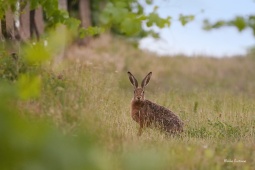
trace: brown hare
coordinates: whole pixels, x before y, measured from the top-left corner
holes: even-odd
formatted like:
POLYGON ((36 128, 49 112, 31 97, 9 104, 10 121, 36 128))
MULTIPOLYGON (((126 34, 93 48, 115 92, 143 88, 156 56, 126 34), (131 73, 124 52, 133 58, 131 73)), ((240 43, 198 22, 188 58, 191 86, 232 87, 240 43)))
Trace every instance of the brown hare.
POLYGON ((152 74, 152 72, 148 73, 148 74, 143 80, 141 84, 141 87, 138 87, 138 83, 135 77, 129 72, 127 72, 129 76, 130 82, 133 84, 134 88, 134 97, 132 98, 131 105, 131 115, 134 121, 135 120, 138 124, 139 122, 140 127, 138 133, 139 137, 142 133, 142 129, 149 126, 153 125, 170 134, 174 134, 179 133, 183 131, 183 123, 173 112, 166 108, 150 101, 145 99, 144 95, 145 87, 149 82, 152 74))

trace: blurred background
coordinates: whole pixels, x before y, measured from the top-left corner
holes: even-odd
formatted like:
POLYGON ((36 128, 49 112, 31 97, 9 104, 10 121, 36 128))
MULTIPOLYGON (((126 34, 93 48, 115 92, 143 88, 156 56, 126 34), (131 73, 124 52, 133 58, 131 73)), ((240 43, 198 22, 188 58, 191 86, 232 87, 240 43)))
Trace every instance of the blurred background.
POLYGON ((223 1, 147 0, 43 0, 8 0, 0 2, 0 109, 0 169, 24 169, 28 170, 59 169, 174 169, 254 169, 255 109, 254 99, 255 95, 255 54, 254 41, 255 31, 254 0, 238 1, 223 1), (133 88, 128 79, 127 71, 131 71, 140 82, 149 71, 153 72, 150 82, 146 88, 146 98, 168 108, 179 116, 185 124, 184 131, 180 136, 166 136, 164 132, 152 127, 144 129, 142 136, 137 137, 138 125, 130 116, 130 101, 133 96, 133 88))
MULTIPOLYGON (((140 48, 154 52, 160 55, 167 55, 184 54, 189 56, 196 55, 204 55, 216 57, 226 57, 238 55, 245 55, 248 49, 254 46, 254 38, 252 29, 246 29, 240 33, 237 28, 231 27, 220 28, 209 32, 203 29, 203 24, 204 20, 216 21, 221 20, 230 20, 238 16, 248 17, 254 13, 255 4, 252 0, 241 1, 234 3, 231 1, 201 1, 197 0, 193 1, 175 1, 167 0, 163 1, 156 1, 153 3, 159 7, 158 12, 161 17, 172 16, 172 21, 171 28, 164 28, 162 29, 152 28, 159 31, 161 39, 160 40, 156 40, 149 37, 145 38, 140 41, 140 48), (195 17, 194 21, 184 26, 178 21, 179 14, 194 15, 195 17)), ((144 5, 147 13, 153 10, 153 6, 144 5)))

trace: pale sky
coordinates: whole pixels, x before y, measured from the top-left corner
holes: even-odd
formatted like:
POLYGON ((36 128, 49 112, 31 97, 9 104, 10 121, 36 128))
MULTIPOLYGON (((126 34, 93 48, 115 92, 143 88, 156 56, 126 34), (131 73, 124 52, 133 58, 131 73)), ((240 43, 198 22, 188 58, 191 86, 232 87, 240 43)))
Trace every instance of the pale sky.
POLYGON ((238 15, 246 16, 250 14, 255 14, 255 0, 177 0, 154 0, 155 4, 150 6, 146 5, 145 10, 147 12, 151 12, 156 4, 159 7, 158 12, 161 17, 172 16, 172 23, 170 27, 162 29, 162 30, 155 28, 160 34, 161 38, 159 41, 149 37, 140 41, 140 48, 155 52, 161 55, 174 54, 184 54, 192 56, 193 55, 207 55, 219 57, 222 56, 241 55, 246 53, 248 47, 255 45, 255 38, 251 30, 247 29, 240 33, 235 27, 226 27, 209 31, 204 31, 202 28, 204 19, 208 19, 211 21, 216 21, 222 19, 228 20, 233 18, 238 15), (195 20, 183 27, 178 20, 179 14, 188 15, 195 15, 195 20))

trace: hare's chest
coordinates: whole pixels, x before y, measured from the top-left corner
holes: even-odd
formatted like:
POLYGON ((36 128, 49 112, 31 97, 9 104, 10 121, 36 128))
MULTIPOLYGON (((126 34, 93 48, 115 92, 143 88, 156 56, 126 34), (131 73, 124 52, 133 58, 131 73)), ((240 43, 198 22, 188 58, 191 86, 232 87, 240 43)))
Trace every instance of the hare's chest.
POLYGON ((133 108, 131 114, 132 119, 138 123, 143 123, 147 122, 146 125, 149 121, 149 116, 146 110, 147 109, 143 107, 141 108, 133 108))
POLYGON ((132 110, 131 115, 132 119, 138 123, 140 122, 142 115, 141 117, 141 112, 138 110, 132 110))

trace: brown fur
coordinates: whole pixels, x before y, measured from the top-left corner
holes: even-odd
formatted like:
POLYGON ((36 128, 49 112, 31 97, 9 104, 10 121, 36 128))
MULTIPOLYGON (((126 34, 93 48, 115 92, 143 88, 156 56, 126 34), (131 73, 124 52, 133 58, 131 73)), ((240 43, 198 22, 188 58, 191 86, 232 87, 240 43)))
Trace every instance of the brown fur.
POLYGON ((142 87, 138 87, 138 85, 137 81, 133 75, 129 72, 128 71, 130 81, 134 86, 134 96, 131 102, 131 115, 132 117, 140 126, 138 134, 140 136, 144 127, 155 126, 166 132, 170 134, 174 134, 179 133, 183 131, 183 123, 173 112, 166 108, 150 101, 145 99, 144 94, 144 88, 149 82, 150 78, 152 74, 151 72, 146 76, 142 82, 142 87))

